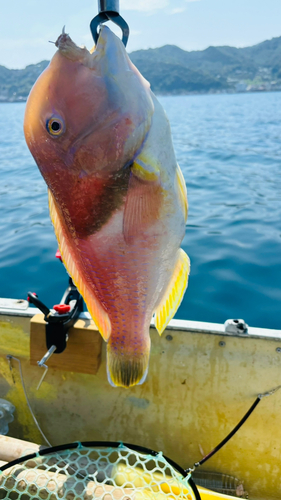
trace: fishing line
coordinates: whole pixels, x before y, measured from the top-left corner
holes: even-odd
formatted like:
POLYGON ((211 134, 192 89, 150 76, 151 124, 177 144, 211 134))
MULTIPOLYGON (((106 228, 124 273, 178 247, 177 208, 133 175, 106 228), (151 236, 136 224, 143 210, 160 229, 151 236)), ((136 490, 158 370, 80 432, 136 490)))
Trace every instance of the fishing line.
MULTIPOLYGON (((47 438, 43 432, 34 414, 28 398, 25 386, 20 359, 17 358, 12 355, 8 355, 6 356, 8 361, 11 373, 13 368, 12 365, 11 360, 14 360, 18 362, 19 366, 19 370, 21 382, 27 404, 32 417, 37 428, 42 436, 44 440, 50 448, 52 446, 47 438)), ((15 381, 12 373, 13 380, 15 384, 15 381)))

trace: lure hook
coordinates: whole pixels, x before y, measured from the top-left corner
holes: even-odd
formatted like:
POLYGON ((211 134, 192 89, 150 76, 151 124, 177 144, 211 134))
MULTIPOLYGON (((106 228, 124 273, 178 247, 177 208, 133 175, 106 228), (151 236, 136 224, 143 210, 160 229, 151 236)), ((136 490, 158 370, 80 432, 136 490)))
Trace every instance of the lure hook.
POLYGON ((96 45, 99 37, 98 27, 102 24, 108 21, 111 21, 121 28, 122 32, 122 41, 126 48, 129 36, 129 27, 125 20, 120 16, 119 11, 119 0, 98 0, 99 14, 93 18, 90 24, 90 29, 96 45))

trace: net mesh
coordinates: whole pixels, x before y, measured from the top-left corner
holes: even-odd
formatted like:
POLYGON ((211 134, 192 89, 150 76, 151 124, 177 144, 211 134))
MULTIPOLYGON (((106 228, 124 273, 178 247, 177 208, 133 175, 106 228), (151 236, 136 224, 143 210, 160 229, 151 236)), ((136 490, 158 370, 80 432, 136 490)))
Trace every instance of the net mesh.
POLYGON ((18 463, 0 472, 0 499, 25 500, 33 499, 48 500, 64 499, 71 500, 181 500, 195 500, 194 492, 188 482, 189 476, 184 477, 170 465, 162 454, 152 455, 135 451, 121 444, 118 448, 102 447, 88 447, 80 445, 76 450, 68 449, 54 452, 43 456, 39 453, 33 458, 24 458, 18 463))

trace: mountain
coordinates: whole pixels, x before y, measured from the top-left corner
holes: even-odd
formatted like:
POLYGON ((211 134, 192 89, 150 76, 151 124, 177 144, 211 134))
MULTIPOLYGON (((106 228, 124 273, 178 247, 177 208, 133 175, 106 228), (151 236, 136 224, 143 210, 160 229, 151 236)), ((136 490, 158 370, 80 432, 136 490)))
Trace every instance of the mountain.
MULTIPOLYGON (((150 81, 152 90, 157 93, 168 94, 207 93, 265 90, 281 90, 281 36, 250 47, 238 48, 226 46, 210 47, 201 51, 186 51, 174 45, 166 45, 160 48, 134 51, 130 55, 132 60, 146 79, 150 81)), ((31 87, 40 74, 48 66, 48 61, 43 61, 37 64, 28 66, 22 70, 10 70, 0 65, 0 101, 20 101, 26 100, 31 87)))
POLYGON ((216 91, 222 91, 223 89, 228 87, 226 80, 212 77, 210 74, 204 72, 191 69, 179 63, 155 61, 144 58, 143 60, 139 60, 136 64, 139 70, 146 79, 150 81, 152 90, 157 93, 172 94, 201 93, 207 93, 211 90, 216 91))
POLYGON ((149 76, 150 67, 146 68, 146 63, 150 65, 162 63, 171 64, 178 64, 182 67, 195 71, 202 80, 206 74, 214 80, 208 82, 209 89, 219 89, 219 82, 225 90, 234 90, 237 83, 244 81, 250 85, 256 83, 262 85, 266 85, 277 79, 280 86, 281 84, 281 36, 251 47, 243 48, 228 47, 228 46, 209 47, 202 51, 193 51, 189 52, 172 45, 167 45, 160 48, 136 51, 130 54, 132 60, 139 68, 141 64, 144 76, 149 76))
POLYGON ((43 61, 39 63, 34 65, 30 65, 25 68, 21 70, 10 70, 3 66, 0 66, 0 101, 23 101, 27 98, 31 88, 35 82, 38 77, 47 66, 49 63, 49 61, 43 61))

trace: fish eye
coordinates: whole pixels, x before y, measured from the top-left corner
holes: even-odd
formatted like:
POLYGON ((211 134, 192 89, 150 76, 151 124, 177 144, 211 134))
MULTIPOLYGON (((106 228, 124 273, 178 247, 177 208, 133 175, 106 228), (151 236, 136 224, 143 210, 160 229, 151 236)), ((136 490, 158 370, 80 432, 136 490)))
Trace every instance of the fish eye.
POLYGON ((64 131, 64 123, 62 119, 58 117, 52 117, 46 121, 46 128, 49 134, 55 137, 60 136, 64 131))

